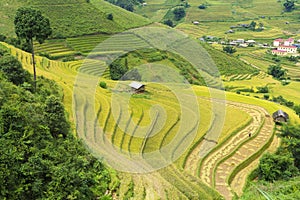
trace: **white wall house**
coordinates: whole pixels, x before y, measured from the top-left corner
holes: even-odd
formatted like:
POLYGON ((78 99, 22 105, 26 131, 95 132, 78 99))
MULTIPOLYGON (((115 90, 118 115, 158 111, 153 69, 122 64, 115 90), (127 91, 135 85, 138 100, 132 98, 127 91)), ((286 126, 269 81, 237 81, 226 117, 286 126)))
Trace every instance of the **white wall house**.
POLYGON ((276 47, 280 46, 280 44, 281 44, 283 40, 281 39, 277 39, 273 41, 273 46, 276 47))
POLYGON ((288 38, 290 39, 284 40, 284 44, 282 45, 287 46, 292 46, 294 43, 294 39, 292 38, 288 38))
POLYGON ((274 55, 283 56, 287 55, 287 52, 285 51, 274 49, 276 50, 272 50, 272 54, 274 55))
POLYGON ((273 41, 273 46, 278 48, 273 50, 272 49, 272 54, 275 55, 279 55, 284 56, 290 54, 296 54, 297 52, 297 47, 292 45, 295 43, 293 38, 286 39, 282 39, 280 38, 273 41))
POLYGON ((297 47, 293 46, 280 46, 276 49, 282 51, 286 51, 288 53, 292 53, 290 54, 297 53, 297 47))
POLYGON ((279 38, 277 40, 276 38, 273 42, 273 46, 275 47, 282 46, 292 46, 294 44, 294 40, 293 38, 285 39, 287 40, 279 38))

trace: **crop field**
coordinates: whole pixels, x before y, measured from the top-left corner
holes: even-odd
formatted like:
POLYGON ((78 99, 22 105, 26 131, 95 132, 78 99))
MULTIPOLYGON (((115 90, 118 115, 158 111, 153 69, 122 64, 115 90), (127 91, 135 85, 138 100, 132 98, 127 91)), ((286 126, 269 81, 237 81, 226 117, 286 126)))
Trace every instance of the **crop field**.
MULTIPOLYGON (((205 87, 195 86, 191 87, 195 93, 198 110, 193 109, 195 104, 181 104, 192 98, 188 91, 180 86, 174 92, 169 84, 162 85, 158 83, 147 83, 147 94, 140 94, 132 95, 127 92, 127 82, 117 82, 101 78, 99 80, 107 82, 108 90, 95 86, 95 99, 88 99, 86 92, 90 89, 79 88, 79 93, 72 93, 78 74, 91 80, 86 82, 87 85, 98 82, 99 76, 105 72, 106 64, 98 60, 88 59, 80 61, 65 62, 53 61, 37 56, 37 74, 55 80, 64 90, 64 102, 69 113, 70 118, 77 128, 78 137, 82 138, 97 153, 101 139, 111 145, 120 154, 130 157, 140 155, 146 160, 149 153, 154 152, 168 160, 176 158, 176 162, 152 173, 139 176, 135 174, 121 173, 122 178, 120 194, 121 198, 132 192, 135 198, 145 197, 162 198, 167 196, 173 199, 211 199, 220 197, 215 191, 209 188, 206 184, 211 186, 227 198, 231 196, 231 190, 240 190, 236 185, 243 185, 244 181, 236 183, 236 177, 246 177, 247 173, 242 170, 241 166, 246 165, 259 158, 262 152, 266 150, 272 141, 273 135, 273 124, 269 118, 265 118, 265 113, 271 113, 280 108, 285 109, 290 115, 292 121, 300 120, 292 111, 277 104, 232 93, 226 93, 227 103, 221 100, 210 100, 210 91, 205 87), (212 112, 212 106, 218 106, 226 108, 226 113, 221 131, 218 135, 210 135, 212 127, 221 120, 219 114, 212 112), (90 126, 95 128, 95 124, 99 124, 103 131, 88 131, 90 126), (248 135, 249 129, 254 133, 253 138, 249 139, 248 135), (95 111, 95 119, 88 114, 91 110, 95 111), (205 164, 211 160, 215 160, 211 165, 205 164), (88 106, 94 101, 95 108, 88 106), (168 146, 168 151, 161 150, 168 146), (230 168, 224 167, 232 163, 230 168), (185 149, 180 154, 179 149, 185 149), (222 178, 221 174, 225 174, 225 178, 222 178), (183 142, 187 140, 191 141, 189 143, 183 142), (76 108, 75 114, 72 108, 76 108), (202 151, 202 157, 198 156, 202 151)), ((25 68, 31 71, 31 55, 3 43, 11 49, 11 54, 17 57, 23 64, 25 68)), ((296 82, 289 87, 296 89, 298 86, 296 82)))
POLYGON ((0 11, 1 19, 0 33, 10 36, 15 36, 13 19, 17 9, 23 6, 30 6, 39 10, 50 19, 51 26, 53 29, 52 37, 58 38, 80 36, 88 34, 103 33, 114 33, 121 32, 128 29, 143 26, 150 23, 150 20, 138 15, 126 11, 101 0, 93 0, 88 3, 84 0, 73 0, 69 1, 55 0, 46 2, 42 0, 28 0, 30 1, 15 0, 11 1, 5 0, 0 2, 0 11), (108 20, 106 15, 112 13, 114 18, 113 20, 108 20))
POLYGON ((147 5, 146 6, 142 6, 136 7, 136 13, 146 17, 150 19, 152 21, 157 22, 162 21, 167 13, 173 8, 182 3, 180 0, 156 0, 152 1, 147 1, 147 5))

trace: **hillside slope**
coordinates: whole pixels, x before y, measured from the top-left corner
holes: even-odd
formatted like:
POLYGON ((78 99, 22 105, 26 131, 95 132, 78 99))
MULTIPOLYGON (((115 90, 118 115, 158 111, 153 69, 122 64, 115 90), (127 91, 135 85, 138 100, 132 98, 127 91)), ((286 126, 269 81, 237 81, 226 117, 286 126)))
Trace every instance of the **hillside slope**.
POLYGON ((0 34, 11 36, 15 36, 13 20, 16 11, 19 7, 28 6, 41 10, 42 13, 50 19, 50 22, 53 29, 53 37, 69 37, 89 34, 102 33, 114 33, 123 31, 130 28, 142 26, 150 23, 150 21, 138 15, 126 11, 101 0, 97 0, 87 3, 86 0, 56 0, 52 1, 34 0, 29 0, 25 1, 19 0, 7 1, 9 0, 0 1, 0 14, 1 18, 0 27, 0 34), (113 20, 108 20, 107 15, 111 13, 113 14, 113 20))

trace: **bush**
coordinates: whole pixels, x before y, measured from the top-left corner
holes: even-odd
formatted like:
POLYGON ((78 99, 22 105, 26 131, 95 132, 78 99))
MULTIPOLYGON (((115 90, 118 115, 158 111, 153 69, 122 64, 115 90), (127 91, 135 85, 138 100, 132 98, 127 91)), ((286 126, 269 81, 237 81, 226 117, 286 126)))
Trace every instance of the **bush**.
POLYGON ((297 174, 298 170, 297 169, 294 165, 294 159, 291 154, 282 155, 266 153, 260 160, 260 163, 258 169, 258 174, 259 179, 268 181, 272 181, 291 178, 293 175, 297 174))
POLYGON ((266 86, 262 87, 257 87, 257 91, 258 89, 257 93, 268 93, 269 92, 269 88, 266 86))
POLYGON ((99 85, 101 88, 107 89, 107 85, 106 82, 101 81, 99 85))
POLYGON ((113 20, 113 14, 111 13, 107 15, 107 19, 109 20, 113 20))
POLYGON ((202 4, 197 7, 200 9, 206 9, 208 7, 206 5, 202 4))
POLYGON ((180 7, 179 8, 175 8, 173 11, 173 13, 175 16, 175 20, 178 21, 184 17, 185 17, 186 13, 184 8, 180 7))
POLYGON ((232 54, 236 52, 236 49, 234 47, 230 46, 224 46, 223 49, 223 51, 229 54, 232 54))
POLYGON ((164 23, 165 24, 171 27, 175 26, 174 25, 172 20, 168 19, 169 20, 165 20, 164 23))
POLYGON ((264 99, 268 100, 270 97, 270 95, 266 94, 264 94, 263 98, 264 96, 264 99))

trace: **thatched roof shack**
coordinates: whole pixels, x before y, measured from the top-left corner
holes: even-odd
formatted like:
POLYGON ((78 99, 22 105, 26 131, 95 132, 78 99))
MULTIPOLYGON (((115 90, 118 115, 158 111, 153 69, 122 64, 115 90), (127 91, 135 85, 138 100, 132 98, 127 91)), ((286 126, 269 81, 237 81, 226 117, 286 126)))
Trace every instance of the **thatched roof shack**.
POLYGON ((281 110, 277 110, 279 111, 274 112, 272 116, 274 121, 277 122, 287 122, 289 119, 289 115, 285 112, 281 110))
POLYGON ((141 83, 133 81, 133 83, 132 81, 129 85, 131 88, 132 92, 137 93, 143 93, 145 90, 145 85, 141 83))

